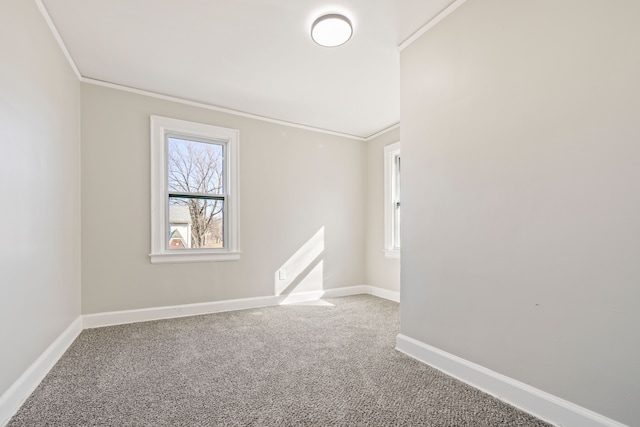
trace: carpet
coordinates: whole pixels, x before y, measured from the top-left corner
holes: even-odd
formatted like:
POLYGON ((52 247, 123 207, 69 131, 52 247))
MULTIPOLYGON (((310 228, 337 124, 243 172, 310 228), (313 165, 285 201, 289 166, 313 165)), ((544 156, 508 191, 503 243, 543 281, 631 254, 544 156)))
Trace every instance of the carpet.
POLYGON ((31 426, 545 426, 549 425, 480 391, 394 350, 395 337, 399 331, 399 307, 397 303, 365 295, 322 300, 315 304, 286 305, 84 330, 9 423, 8 427, 31 426))

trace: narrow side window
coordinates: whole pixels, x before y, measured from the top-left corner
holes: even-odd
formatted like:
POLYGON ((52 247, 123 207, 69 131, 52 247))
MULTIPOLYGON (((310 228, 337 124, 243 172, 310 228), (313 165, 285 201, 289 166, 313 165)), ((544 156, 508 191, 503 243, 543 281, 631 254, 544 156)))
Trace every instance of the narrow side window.
POLYGON ((401 210, 401 193, 400 189, 401 167, 400 142, 386 146, 384 150, 384 176, 385 180, 384 197, 385 239, 385 257, 397 260, 400 256, 401 243, 400 238, 401 210))

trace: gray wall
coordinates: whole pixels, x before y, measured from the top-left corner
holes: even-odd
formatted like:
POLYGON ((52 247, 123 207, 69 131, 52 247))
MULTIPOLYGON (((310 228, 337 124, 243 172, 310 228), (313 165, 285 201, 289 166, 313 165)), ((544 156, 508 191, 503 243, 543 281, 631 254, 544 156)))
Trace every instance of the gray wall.
POLYGON ((394 143, 400 141, 400 128, 395 128, 367 142, 367 199, 366 222, 367 226, 366 241, 366 284, 394 291, 400 291, 400 259, 386 259, 384 251, 384 147, 394 143))
POLYGON ((322 229, 324 250, 286 291, 305 291, 365 284, 364 238, 366 149, 364 142, 278 125, 99 86, 82 84, 82 311, 88 313, 274 295, 276 291, 275 273, 282 266, 308 261, 300 251, 312 237, 322 229), (241 261, 228 262, 152 265, 149 260, 150 245, 149 118, 151 114, 240 129, 240 163, 241 261))
POLYGON ((1 148, 0 191, 2 198, 0 213, 2 242, 0 246, 0 396, 80 314, 80 85, 56 43, 33 1, 9 0, 0 2, 0 144, 1 148))
POLYGON ((469 1, 401 53, 403 188, 402 333, 406 335, 630 425, 640 423, 640 306, 640 39, 640 1, 502 1, 469 1))

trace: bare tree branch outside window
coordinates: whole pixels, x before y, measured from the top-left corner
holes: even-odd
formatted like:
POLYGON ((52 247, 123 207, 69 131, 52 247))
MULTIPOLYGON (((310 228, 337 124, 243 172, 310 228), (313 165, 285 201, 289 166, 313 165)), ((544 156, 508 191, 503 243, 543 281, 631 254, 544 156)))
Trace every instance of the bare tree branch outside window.
MULTIPOLYGON (((219 248, 224 246, 224 184, 224 144, 193 141, 176 137, 168 137, 168 163, 167 172, 169 200, 169 206, 180 206, 189 213, 189 223, 183 228, 190 236, 180 236, 191 243, 184 248, 219 248)), ((170 217, 172 235, 179 229, 177 222, 170 217)), ((171 244, 171 248, 180 248, 180 245, 171 244)))

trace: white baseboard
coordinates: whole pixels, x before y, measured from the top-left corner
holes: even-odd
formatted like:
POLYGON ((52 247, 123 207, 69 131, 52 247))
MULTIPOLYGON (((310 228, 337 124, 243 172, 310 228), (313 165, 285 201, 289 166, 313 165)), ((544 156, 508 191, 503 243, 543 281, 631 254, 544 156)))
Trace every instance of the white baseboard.
POLYGON ((323 298, 333 298, 347 296, 363 294, 370 294, 370 287, 366 285, 357 285, 359 286, 341 287, 342 288, 327 289, 323 291, 323 298))
POLYGON ((399 293, 366 285, 355 286, 282 295, 229 300, 190 304, 99 313, 79 316, 49 347, 0 398, 0 426, 4 426, 34 390, 83 329, 181 317, 286 304, 315 301, 324 298, 331 298, 361 294, 369 294, 394 301, 399 301, 399 293))
POLYGON ((398 334, 396 341, 396 349, 412 357, 522 410, 557 426, 570 427, 628 427, 623 424, 582 407, 513 379, 404 335, 398 334))
POLYGON ((139 322, 174 318, 221 312, 264 307, 278 304, 278 297, 272 296, 260 297, 190 304, 127 310, 89 314, 83 316, 83 325, 85 329, 139 322))
POLYGON ((373 286, 365 285, 346 287, 324 290, 323 298, 330 298, 362 294, 367 294, 392 301, 396 302, 400 302, 400 293, 397 291, 393 291, 373 286))
MULTIPOLYGON (((70 324, 67 328, 20 377, 0 398, 0 426, 5 426, 83 329, 120 324, 163 319, 254 308, 360 294, 368 294, 398 302, 400 293, 367 285, 356 286, 275 296, 261 297, 162 307, 101 313, 80 316, 70 324)), ((571 427, 626 427, 625 425, 562 399, 411 338, 401 334, 397 336, 396 349, 422 362, 430 365, 535 416, 558 426, 571 427)))
POLYGON ((180 305, 118 311, 83 315, 83 325, 85 329, 131 323, 182 317, 229 311, 239 310, 286 304, 314 301, 324 298, 330 298, 360 294, 369 294, 399 302, 399 293, 365 285, 356 286, 314 291, 295 293, 277 296, 271 296, 229 300, 180 305))
POLYGON ((396 302, 400 303, 400 291, 393 291, 377 287, 372 286, 368 286, 368 293, 375 296, 396 302))
POLYGON ((6 425, 10 419, 18 410, 24 402, 36 388, 59 359, 73 342, 82 330, 82 319, 79 315, 58 337, 0 397, 0 426, 6 425))

